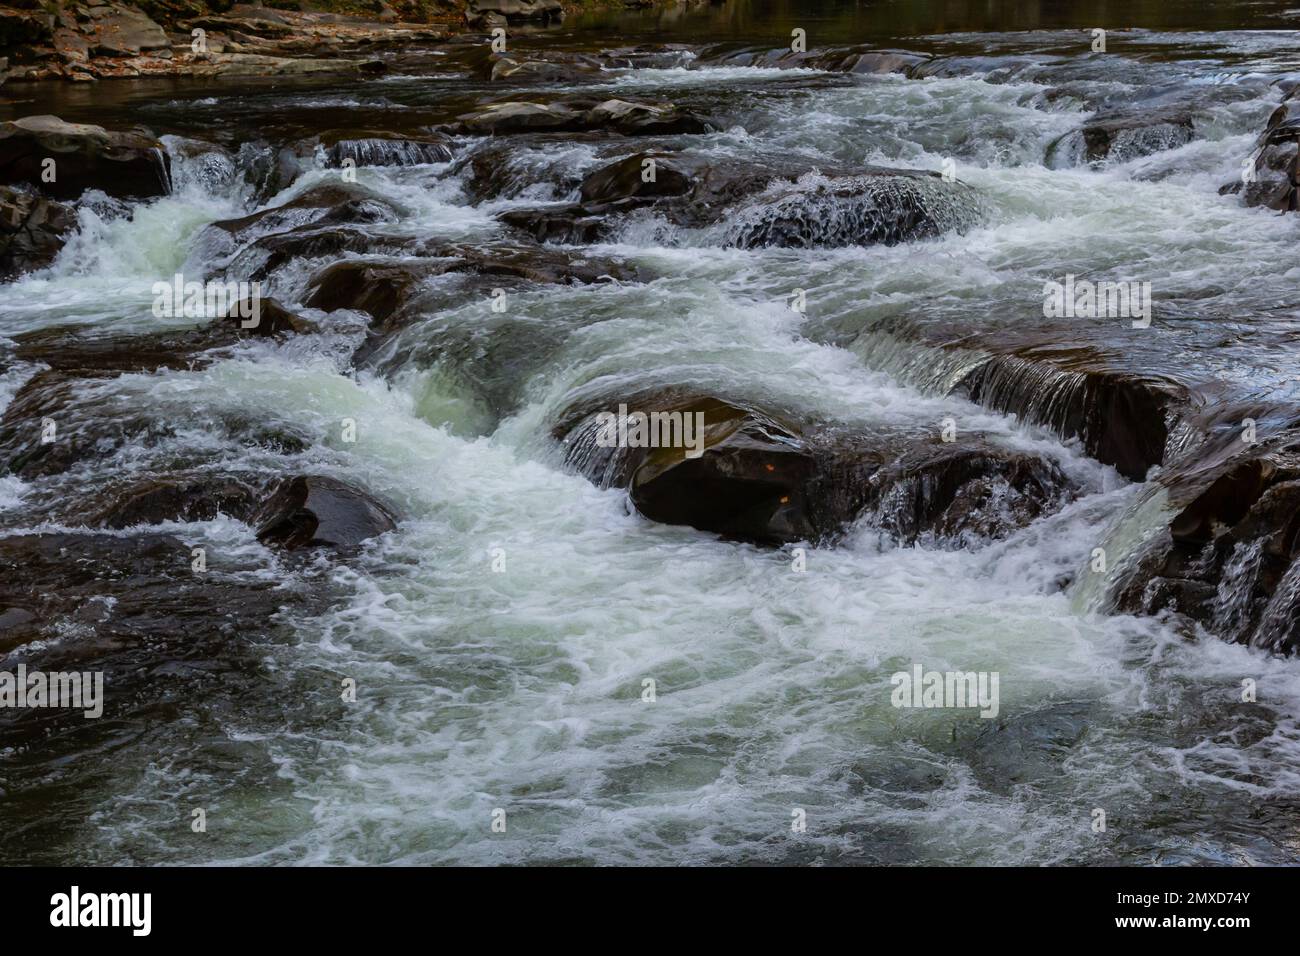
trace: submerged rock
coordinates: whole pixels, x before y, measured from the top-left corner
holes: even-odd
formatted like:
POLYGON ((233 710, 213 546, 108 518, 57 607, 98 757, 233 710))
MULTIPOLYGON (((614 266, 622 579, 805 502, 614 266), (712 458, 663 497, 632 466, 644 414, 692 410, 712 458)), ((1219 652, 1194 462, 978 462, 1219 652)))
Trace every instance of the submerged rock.
POLYGON ((96 501, 88 521, 93 526, 112 529, 122 529, 139 525, 154 525, 169 521, 182 522, 208 521, 222 514, 241 520, 250 514, 258 502, 258 486, 249 480, 218 474, 197 474, 182 476, 173 475, 135 481, 125 487, 108 490, 96 501))
POLYGON ((273 297, 258 297, 256 304, 257 322, 253 324, 254 306, 248 299, 234 304, 229 314, 196 327, 141 334, 103 333, 91 325, 62 326, 15 335, 14 356, 23 361, 43 364, 62 371, 118 372, 153 371, 165 368, 193 368, 207 363, 202 353, 231 346, 246 338, 306 334, 318 331, 313 323, 288 309, 273 297))
POLYGON ((582 179, 579 204, 507 211, 500 220, 545 242, 588 243, 614 236, 624 221, 622 214, 647 206, 674 226, 707 230, 702 238, 710 244, 747 248, 778 246, 807 248, 896 243, 932 237, 971 226, 981 218, 976 193, 963 183, 946 181, 937 173, 876 167, 815 169, 789 162, 736 163, 688 153, 645 150, 597 168, 582 179))
POLYGON ((341 227, 396 221, 407 213, 404 208, 370 189, 353 183, 321 183, 280 204, 236 219, 215 222, 205 227, 196 237, 191 261, 200 260, 210 275, 228 268, 241 250, 256 245, 253 255, 255 261, 244 263, 246 273, 255 279, 294 255, 322 255, 346 251, 359 251, 350 240, 359 235, 341 227))
POLYGON ((128 442, 143 448, 175 433, 172 425, 148 410, 106 405, 98 388, 105 380, 115 378, 120 371, 50 369, 36 374, 18 390, 0 418, 0 464, 5 471, 26 479, 63 472, 84 460, 105 457, 128 442))
POLYGON ((341 481, 323 476, 297 476, 282 480, 272 487, 269 496, 250 518, 260 540, 267 544, 286 549, 325 547, 340 549, 355 548, 367 540, 397 527, 392 512, 365 492, 341 481))
POLYGON ((0 750, 6 754, 6 801, 24 789, 46 801, 52 793, 72 801, 102 774, 121 773, 123 735, 145 739, 144 752, 158 754, 160 735, 178 735, 195 757, 204 744, 187 739, 191 732, 220 741, 223 759, 229 758, 229 743, 217 728, 223 713, 248 715, 248 700, 271 691, 263 668, 267 644, 278 639, 286 613, 314 610, 328 603, 332 589, 325 579, 303 587, 281 573, 249 566, 245 557, 232 568, 217 548, 207 545, 207 571, 193 568, 195 540, 171 534, 125 534, 120 532, 23 534, 0 538, 0 657, 7 672, 23 662, 30 671, 102 674, 102 719, 89 719, 77 708, 0 708, 0 750))
POLYGON ((706 118, 666 103, 648 103, 612 99, 604 101, 577 100, 542 103, 526 101, 511 101, 487 104, 459 117, 451 131, 464 134, 499 135, 527 132, 562 132, 601 131, 635 135, 699 134, 711 131, 715 125, 706 118))
POLYGON ((895 540, 908 544, 927 538, 943 542, 973 543, 1001 536, 1063 506, 1074 497, 1072 485, 1056 463, 1030 453, 1016 452, 995 446, 978 436, 967 436, 956 442, 930 441, 916 443, 876 471, 870 478, 872 525, 888 532, 895 540))
POLYGON ((747 248, 771 246, 809 248, 880 244, 889 245, 933 237, 973 225, 976 216, 968 186, 944 182, 938 173, 916 173, 900 170, 872 170, 868 174, 830 179, 811 177, 787 186, 779 185, 728 212, 725 218, 724 244, 747 248))
POLYGON ((1184 145, 1194 138, 1194 125, 1190 115, 1176 112, 1097 116, 1082 127, 1062 136, 1048 146, 1045 165, 1058 169, 1088 164, 1094 165, 1106 162, 1119 163, 1184 145))
POLYGON ((14 184, 25 183, 53 198, 65 200, 78 198, 86 189, 97 189, 116 198, 147 198, 165 195, 170 191, 169 159, 162 143, 150 134, 138 131, 110 131, 98 126, 68 123, 54 116, 44 115, 0 123, 0 183, 14 184), (46 169, 54 169, 54 180, 47 182, 46 169))

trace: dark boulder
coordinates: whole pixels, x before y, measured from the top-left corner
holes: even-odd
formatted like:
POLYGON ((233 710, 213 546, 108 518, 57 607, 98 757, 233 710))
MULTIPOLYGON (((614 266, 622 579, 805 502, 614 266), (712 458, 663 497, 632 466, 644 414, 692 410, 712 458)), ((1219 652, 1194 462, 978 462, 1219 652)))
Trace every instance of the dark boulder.
POLYGON ((1067 168, 1087 164, 1096 165, 1104 162, 1119 163, 1184 145, 1194 139, 1195 131, 1191 115, 1180 112, 1152 112, 1095 117, 1079 129, 1066 134, 1051 143, 1047 150, 1046 165, 1053 168, 1067 168))
POLYGON ((98 126, 67 123, 53 115, 27 117, 0 124, 0 183, 25 183, 56 199, 66 200, 78 198, 86 189, 97 189, 116 198, 149 198, 167 194, 171 190, 169 160, 162 143, 150 134, 139 131, 110 131, 98 126), (54 169, 54 182, 46 182, 45 168, 54 169), (51 168, 46 160, 54 160, 51 168))
POLYGON ((635 397, 593 413, 586 406, 564 418, 554 432, 564 443, 566 463, 603 487, 625 487, 636 510, 651 520, 694 527, 730 538, 764 544, 833 540, 852 522, 862 519, 904 545, 923 538, 960 545, 1003 536, 1072 498, 1073 488, 1057 466, 1031 455, 1002 448, 975 434, 956 444, 893 432, 867 433, 796 423, 793 418, 732 401, 685 396, 671 392, 635 397), (659 447, 636 447, 637 438, 618 445, 610 417, 621 403, 630 415, 639 412, 649 417, 647 434, 659 447))
POLYGON ((269 492, 269 496, 250 518, 250 522, 257 530, 258 539, 269 545, 285 549, 326 547, 338 549, 351 549, 374 537, 396 528, 393 512, 366 493, 344 482, 321 476, 297 476, 279 481, 269 492))
POLYGON ((196 474, 143 479, 97 494, 88 523, 96 527, 120 529, 141 525, 153 525, 168 521, 195 522, 211 520, 222 514, 241 520, 251 513, 258 501, 256 483, 226 475, 196 474))
POLYGON ((976 224, 982 214, 978 198, 968 186, 933 173, 875 167, 815 169, 803 164, 776 161, 737 163, 684 152, 670 154, 642 152, 596 169, 582 181, 580 203, 531 209, 514 209, 501 214, 501 221, 543 242, 588 243, 614 236, 625 220, 620 214, 648 205, 669 222, 687 228, 708 229, 709 244, 747 248, 766 246, 821 247, 896 243, 933 237, 976 224))
POLYGON ((533 21, 545 24, 560 22, 564 16, 564 10, 560 0, 468 0, 465 9, 465 17, 468 24, 481 29, 513 23, 533 21))
POLYGON ((1088 454, 1133 480, 1144 480, 1150 468, 1163 462, 1172 418, 1179 404, 1186 400, 1186 391, 1171 381, 1115 370, 1090 360, 1089 355, 1069 354, 1062 356, 1050 349, 1025 349, 1018 353, 996 355, 975 366, 960 379, 955 389, 982 406, 1048 427, 1064 439, 1078 438, 1088 454))
POLYGON ((1159 477, 1157 486, 1168 495, 1169 518, 1120 570, 1109 597, 1115 610, 1151 614, 1169 608, 1201 624, 1224 639, 1290 655, 1300 651, 1300 504, 1300 433, 1291 428, 1251 445, 1242 441, 1236 423, 1221 429, 1159 477))
POLYGON ((580 188, 581 199, 587 203, 606 203, 629 199, 648 199, 657 197, 682 195, 691 189, 692 181, 689 174, 680 170, 673 164, 669 154, 643 152, 635 154, 598 168, 583 178, 580 188))
POLYGON ((0 186, 0 282, 7 282, 23 274, 46 267, 55 259, 63 247, 68 235, 76 225, 76 215, 70 207, 44 198, 29 187, 0 186))
POLYGON ((446 272, 446 264, 435 261, 405 260, 379 260, 348 259, 327 266, 312 277, 303 301, 305 306, 328 312, 344 309, 366 312, 377 323, 382 325, 401 307, 424 279, 446 272))
POLYGON ((1244 183, 1233 183, 1223 191, 1240 191, 1247 206, 1259 206, 1284 212, 1300 210, 1300 98, 1293 92, 1272 114, 1258 142, 1249 180, 1244 183))

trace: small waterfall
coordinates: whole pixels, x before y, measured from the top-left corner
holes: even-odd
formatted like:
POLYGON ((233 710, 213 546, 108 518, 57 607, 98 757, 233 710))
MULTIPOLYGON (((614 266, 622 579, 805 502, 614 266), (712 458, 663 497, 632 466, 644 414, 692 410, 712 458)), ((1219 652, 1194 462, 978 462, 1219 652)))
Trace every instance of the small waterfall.
POLYGON ((721 228, 721 246, 748 248, 772 246, 806 248, 878 244, 891 245, 967 229, 980 220, 980 207, 968 186, 945 183, 936 177, 889 175, 854 176, 831 179, 813 175, 803 177, 793 188, 779 187, 740 205, 721 228))
POLYGON ((440 143, 380 138, 345 139, 336 143, 325 152, 329 166, 337 167, 350 158, 357 166, 412 166, 448 162, 451 158, 451 152, 448 147, 440 143))
POLYGON ((169 192, 176 194, 193 190, 205 195, 215 197, 227 197, 234 194, 238 172, 234 158, 224 151, 211 147, 207 144, 172 136, 164 136, 162 140, 170 160, 169 192))
POLYGON ((168 194, 174 193, 175 190, 170 167, 168 154, 162 148, 153 148, 150 152, 159 169, 160 178, 163 183, 168 194))
POLYGON ((1193 139, 1193 131, 1185 125, 1169 123, 1161 123, 1154 125, 1121 130, 1115 135, 1106 158, 1108 162, 1119 163, 1185 145, 1193 139))
POLYGON ((1257 539, 1252 541, 1238 543, 1224 565, 1213 603, 1213 629, 1224 639, 1233 641, 1238 640, 1245 634, 1252 621, 1255 588, 1262 564, 1264 539, 1257 539))
POLYGON ((1260 617, 1260 622, 1251 640, 1252 645, 1270 651, 1280 650, 1291 642, 1296 628, 1300 621, 1300 560, 1292 562, 1279 583, 1260 617))
POLYGON ((1113 587, 1125 579, 1141 556, 1144 547, 1154 536, 1165 529, 1173 512, 1166 489, 1157 483, 1153 483, 1143 489, 1140 495, 1103 534, 1098 543, 1104 563, 1104 570, 1094 570, 1099 558, 1094 554, 1085 556, 1080 569, 1069 589, 1072 606, 1077 613, 1103 613, 1111 609, 1113 587))
POLYGON ((625 484, 627 476, 628 455, 625 448, 599 446, 597 439, 604 425, 599 415, 591 415, 570 431, 564 440, 564 459, 565 465, 584 475, 601 489, 625 484))

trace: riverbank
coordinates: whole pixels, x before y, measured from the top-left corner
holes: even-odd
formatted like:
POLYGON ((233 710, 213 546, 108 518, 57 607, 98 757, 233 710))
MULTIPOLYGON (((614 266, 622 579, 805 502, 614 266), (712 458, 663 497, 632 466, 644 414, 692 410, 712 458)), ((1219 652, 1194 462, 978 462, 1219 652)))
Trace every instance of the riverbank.
POLYGON ((652 7, 653 0, 586 0, 578 3, 553 0, 411 0, 391 5, 383 0, 296 5, 209 4, 190 0, 151 0, 139 5, 102 0, 41 2, 16 0, 10 5, 0 5, 0 83, 58 79, 77 82, 143 77, 275 76, 341 72, 382 72, 395 54, 434 46, 460 34, 485 32, 497 26, 521 31, 559 25, 567 14, 609 7, 652 7))

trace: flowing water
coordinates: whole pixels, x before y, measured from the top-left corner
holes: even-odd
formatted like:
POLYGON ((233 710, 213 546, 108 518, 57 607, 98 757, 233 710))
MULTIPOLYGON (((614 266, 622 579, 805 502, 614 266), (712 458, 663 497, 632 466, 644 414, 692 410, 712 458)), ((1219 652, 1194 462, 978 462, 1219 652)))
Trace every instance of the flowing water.
MULTIPOLYGON (((649 281, 527 287, 501 316, 478 294, 446 299, 402 332, 405 360, 349 369, 365 321, 349 313, 317 314, 323 333, 245 345, 211 366, 96 380, 94 401, 151 410, 173 433, 147 448, 127 445, 68 474, 0 483, 4 532, 63 529, 44 508, 118 474, 201 458, 205 468, 328 473, 369 489, 401 512, 400 526, 348 561, 286 562, 233 519, 165 525, 227 570, 329 595, 324 603, 230 638, 256 678, 236 694, 208 684, 91 749, 0 773, 5 828, 32 834, 3 857, 109 863, 875 863, 898 864, 1292 863, 1300 850, 1300 661, 1270 657, 1170 619, 1107 615, 1086 570, 1093 547, 1129 550, 1163 513, 1157 496, 1043 429, 946 394, 962 359, 890 337, 891 320, 1013 330, 1040 322, 1042 281, 1068 273, 1142 276, 1181 318, 1157 349, 1118 319, 1078 330, 1129 361, 1293 398, 1300 363, 1282 346, 1202 347, 1213 328, 1295 330, 1300 222, 1221 196, 1279 97, 1272 81, 1300 70, 1300 45, 1282 6, 1230 4, 1198 27, 1199 7, 1112 36, 1109 56, 1091 56, 1083 21, 1046 4, 1037 21, 927 18, 928 4, 889 5, 895 20, 825 3, 807 17, 743 3, 744 17, 599 20, 527 41, 583 49, 668 42, 662 63, 609 69, 591 85, 527 88, 669 100, 728 117, 723 130, 691 138, 695 150, 745 163, 780 154, 817 164, 939 169, 950 159, 979 200, 961 231, 893 246, 735 249, 736 223, 690 230, 645 214, 589 253, 635 264, 649 281), (926 433, 946 418, 1057 462, 1082 490, 1077 500, 1000 540, 896 547, 865 519, 839 544, 807 549, 807 572, 794 573, 792 548, 765 549, 639 518, 619 490, 602 490, 566 468, 551 427, 579 395, 660 384, 692 386, 838 424, 926 433), (1163 95, 1195 104, 1195 136, 1179 146, 1094 167, 1052 168, 1047 148, 1107 102, 1147 103, 1163 95), (809 29, 809 47, 853 41, 951 56, 963 69, 923 79, 697 62, 702 40, 781 45, 792 24, 809 29), (891 707, 891 675, 914 666, 1000 674, 1000 715, 891 707), (210 423, 243 416, 310 440, 274 456, 221 436, 210 423), (806 316, 787 307, 793 288, 809 289, 806 316), (357 703, 339 702, 341 679, 356 680, 357 703), (1244 678, 1257 682, 1258 704, 1240 702, 1244 678), (205 835, 188 825, 196 807, 208 811, 205 835), (791 832, 794 810, 806 810, 807 832, 791 832)), ((419 128, 511 88, 466 78, 435 66, 365 82, 313 79, 235 85, 126 82, 84 90, 38 90, 6 111, 143 123, 163 134, 239 142, 336 126, 419 128)), ((184 158, 172 137, 175 193, 131 210, 82 208, 80 233, 51 268, 1 289, 4 335, 82 322, 121 332, 153 331, 151 284, 209 264, 196 238, 205 223, 244 215, 260 201, 237 179, 184 158)), ((522 154, 521 188, 478 201, 463 162, 358 168, 358 181, 405 207, 401 219, 373 231, 474 243, 503 239, 498 212, 564 199, 600 160, 596 143, 577 137, 522 154)), ((271 295, 299 304, 318 261, 294 261, 269 277, 271 295)), ((338 175, 322 166, 262 204, 278 204, 338 175)), ((0 380, 8 398, 35 369, 12 364, 0 380)), ((484 145, 462 136, 460 156, 484 145)))

